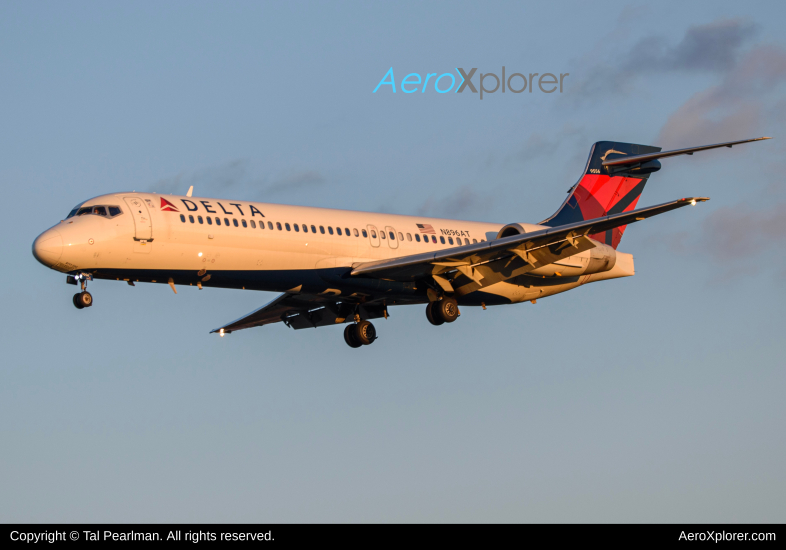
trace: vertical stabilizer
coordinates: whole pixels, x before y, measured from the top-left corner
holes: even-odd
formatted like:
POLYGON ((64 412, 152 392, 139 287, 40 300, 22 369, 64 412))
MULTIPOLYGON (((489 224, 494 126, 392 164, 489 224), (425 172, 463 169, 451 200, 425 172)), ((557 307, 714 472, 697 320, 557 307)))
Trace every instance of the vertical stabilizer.
MULTIPOLYGON (((659 152, 662 148, 644 145, 606 141, 600 141, 593 145, 582 178, 570 189, 568 197, 556 213, 540 224, 551 226, 557 226, 629 211, 634 209, 650 174, 660 169, 659 161, 655 160, 630 166, 615 167, 603 166, 604 161, 631 156, 659 152)), ((627 226, 622 226, 590 237, 616 249, 627 226)))

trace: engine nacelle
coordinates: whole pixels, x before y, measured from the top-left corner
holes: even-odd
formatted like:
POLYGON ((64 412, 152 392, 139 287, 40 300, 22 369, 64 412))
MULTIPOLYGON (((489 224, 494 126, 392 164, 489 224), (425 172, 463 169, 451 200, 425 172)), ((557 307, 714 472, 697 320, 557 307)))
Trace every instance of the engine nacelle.
MULTIPOLYGON (((566 277, 585 275, 607 272, 613 269, 617 260, 617 254, 616 250, 605 244, 592 240, 597 245, 593 248, 531 271, 527 274, 539 276, 553 276, 558 275, 566 277)), ((519 223, 512 223, 505 226, 498 232, 497 239, 531 232, 543 229, 543 226, 519 223)))
POLYGON ((512 236, 544 229, 546 227, 533 224, 517 223, 512 223, 503 227, 497 234, 496 239, 512 236))

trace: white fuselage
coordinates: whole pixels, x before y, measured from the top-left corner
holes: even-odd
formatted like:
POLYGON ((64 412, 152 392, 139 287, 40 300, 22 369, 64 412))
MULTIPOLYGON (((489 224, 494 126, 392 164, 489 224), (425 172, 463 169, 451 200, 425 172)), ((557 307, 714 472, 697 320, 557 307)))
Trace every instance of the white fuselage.
MULTIPOLYGON (((142 193, 119 193, 95 197, 80 205, 80 212, 89 207, 115 207, 113 216, 89 213, 73 215, 41 234, 32 246, 36 259, 53 269, 69 274, 86 273, 96 278, 132 281, 197 285, 260 290, 342 294, 387 292, 407 302, 425 301, 425 289, 413 284, 347 278, 346 273, 355 264, 394 258, 495 239, 503 224, 475 222, 239 201, 142 193)), ((561 292, 590 281, 633 275, 633 264, 631 255, 617 253, 616 265, 607 272, 583 275, 591 258, 588 251, 521 277, 487 287, 481 292, 464 297, 461 302, 472 305, 519 302, 561 292)), ((535 224, 518 224, 526 233, 543 227, 535 224)))

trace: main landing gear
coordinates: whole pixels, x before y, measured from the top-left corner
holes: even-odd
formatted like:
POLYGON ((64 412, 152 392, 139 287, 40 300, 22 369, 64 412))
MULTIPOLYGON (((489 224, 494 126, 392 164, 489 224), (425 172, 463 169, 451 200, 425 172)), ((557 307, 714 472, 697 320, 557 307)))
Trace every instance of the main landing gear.
POLYGON ((72 300, 74 305, 77 309, 81 309, 93 306, 93 299, 91 294, 86 289, 87 280, 92 280, 91 275, 79 274, 75 276, 68 275, 67 279, 67 283, 76 285, 81 283, 81 289, 82 291, 75 294, 72 300))
POLYGON ((460 314, 457 302, 454 298, 448 297, 438 301, 430 302, 427 306, 426 311, 426 315, 429 321, 433 325, 438 326, 444 323, 450 323, 455 321, 460 314))
POLYGON ((375 327, 372 323, 366 320, 364 320, 357 323, 346 325, 344 332, 344 338, 346 343, 353 348, 358 348, 364 345, 369 345, 377 339, 375 327))

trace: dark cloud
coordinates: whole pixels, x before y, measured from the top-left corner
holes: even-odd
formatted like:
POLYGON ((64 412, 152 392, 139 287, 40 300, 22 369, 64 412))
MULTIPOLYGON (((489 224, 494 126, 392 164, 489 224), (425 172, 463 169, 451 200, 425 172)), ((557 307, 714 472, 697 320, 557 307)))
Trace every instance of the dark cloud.
POLYGON ((304 171, 294 173, 278 179, 263 189, 264 194, 272 194, 298 190, 323 184, 326 180, 321 174, 315 171, 304 171))
POLYGON ((744 47, 756 35, 757 27, 744 19, 723 19, 704 25, 690 27, 679 42, 671 46, 663 36, 652 36, 641 38, 620 57, 619 35, 606 37, 603 42, 616 45, 608 52, 598 51, 597 47, 580 62, 585 70, 578 71, 576 83, 570 96, 575 103, 582 103, 600 96, 627 94, 634 92, 638 78, 652 74, 697 72, 723 74, 737 66, 744 47))
POLYGON ((194 186, 195 190, 200 189, 202 193, 219 192, 224 189, 236 186, 248 180, 248 160, 238 159, 221 165, 201 169, 191 173, 183 172, 175 176, 159 180, 151 186, 149 190, 164 194, 185 194, 190 186, 194 186))
POLYGON ((671 48, 662 37, 650 37, 641 39, 630 51, 622 69, 631 73, 639 73, 655 71, 685 71, 724 72, 734 67, 744 44, 756 35, 756 26, 749 22, 739 19, 724 19, 704 25, 690 27, 680 42, 671 48))
POLYGON ((164 194, 185 194, 190 186, 194 185, 194 193, 203 196, 218 196, 230 190, 247 198, 262 198, 274 195, 280 196, 306 188, 323 184, 326 180, 322 174, 313 170, 293 171, 287 174, 274 177, 253 175, 248 160, 239 159, 221 165, 201 169, 191 173, 185 172, 169 178, 162 179, 151 186, 149 190, 164 194))
POLYGON ((718 263, 746 261, 763 253, 770 253, 774 257, 782 254, 786 237, 786 202, 764 210, 755 210, 745 206, 721 208, 708 216, 703 223, 700 238, 702 250, 718 263))
POLYGON ((769 103, 779 87, 786 79, 786 51, 776 46, 767 45, 755 48, 744 56, 733 68, 726 73, 721 83, 693 95, 669 118, 659 134, 658 143, 669 148, 696 144, 717 142, 754 136, 761 125, 769 103))
POLYGON ((463 186, 455 191, 451 194, 438 199, 430 197, 417 209, 417 214, 450 218, 456 218, 470 216, 476 219, 485 214, 490 210, 492 203, 490 196, 482 196, 476 193, 468 186, 463 186))
POLYGON ((513 155, 513 159, 521 161, 527 161, 544 157, 550 156, 556 152, 566 141, 571 141, 571 144, 580 144, 586 147, 587 139, 583 128, 576 127, 570 124, 567 124, 551 133, 534 133, 529 136, 519 151, 513 155))
POLYGON ((666 247, 673 253, 680 256, 698 256, 710 260, 715 266, 715 281, 725 281, 746 274, 752 274, 762 270, 769 271, 773 269, 778 273, 782 273, 784 262, 782 255, 783 247, 786 240, 786 203, 782 203, 763 209, 755 209, 747 205, 721 208, 713 212, 703 222, 697 233, 681 232, 657 236, 656 243, 666 247))

